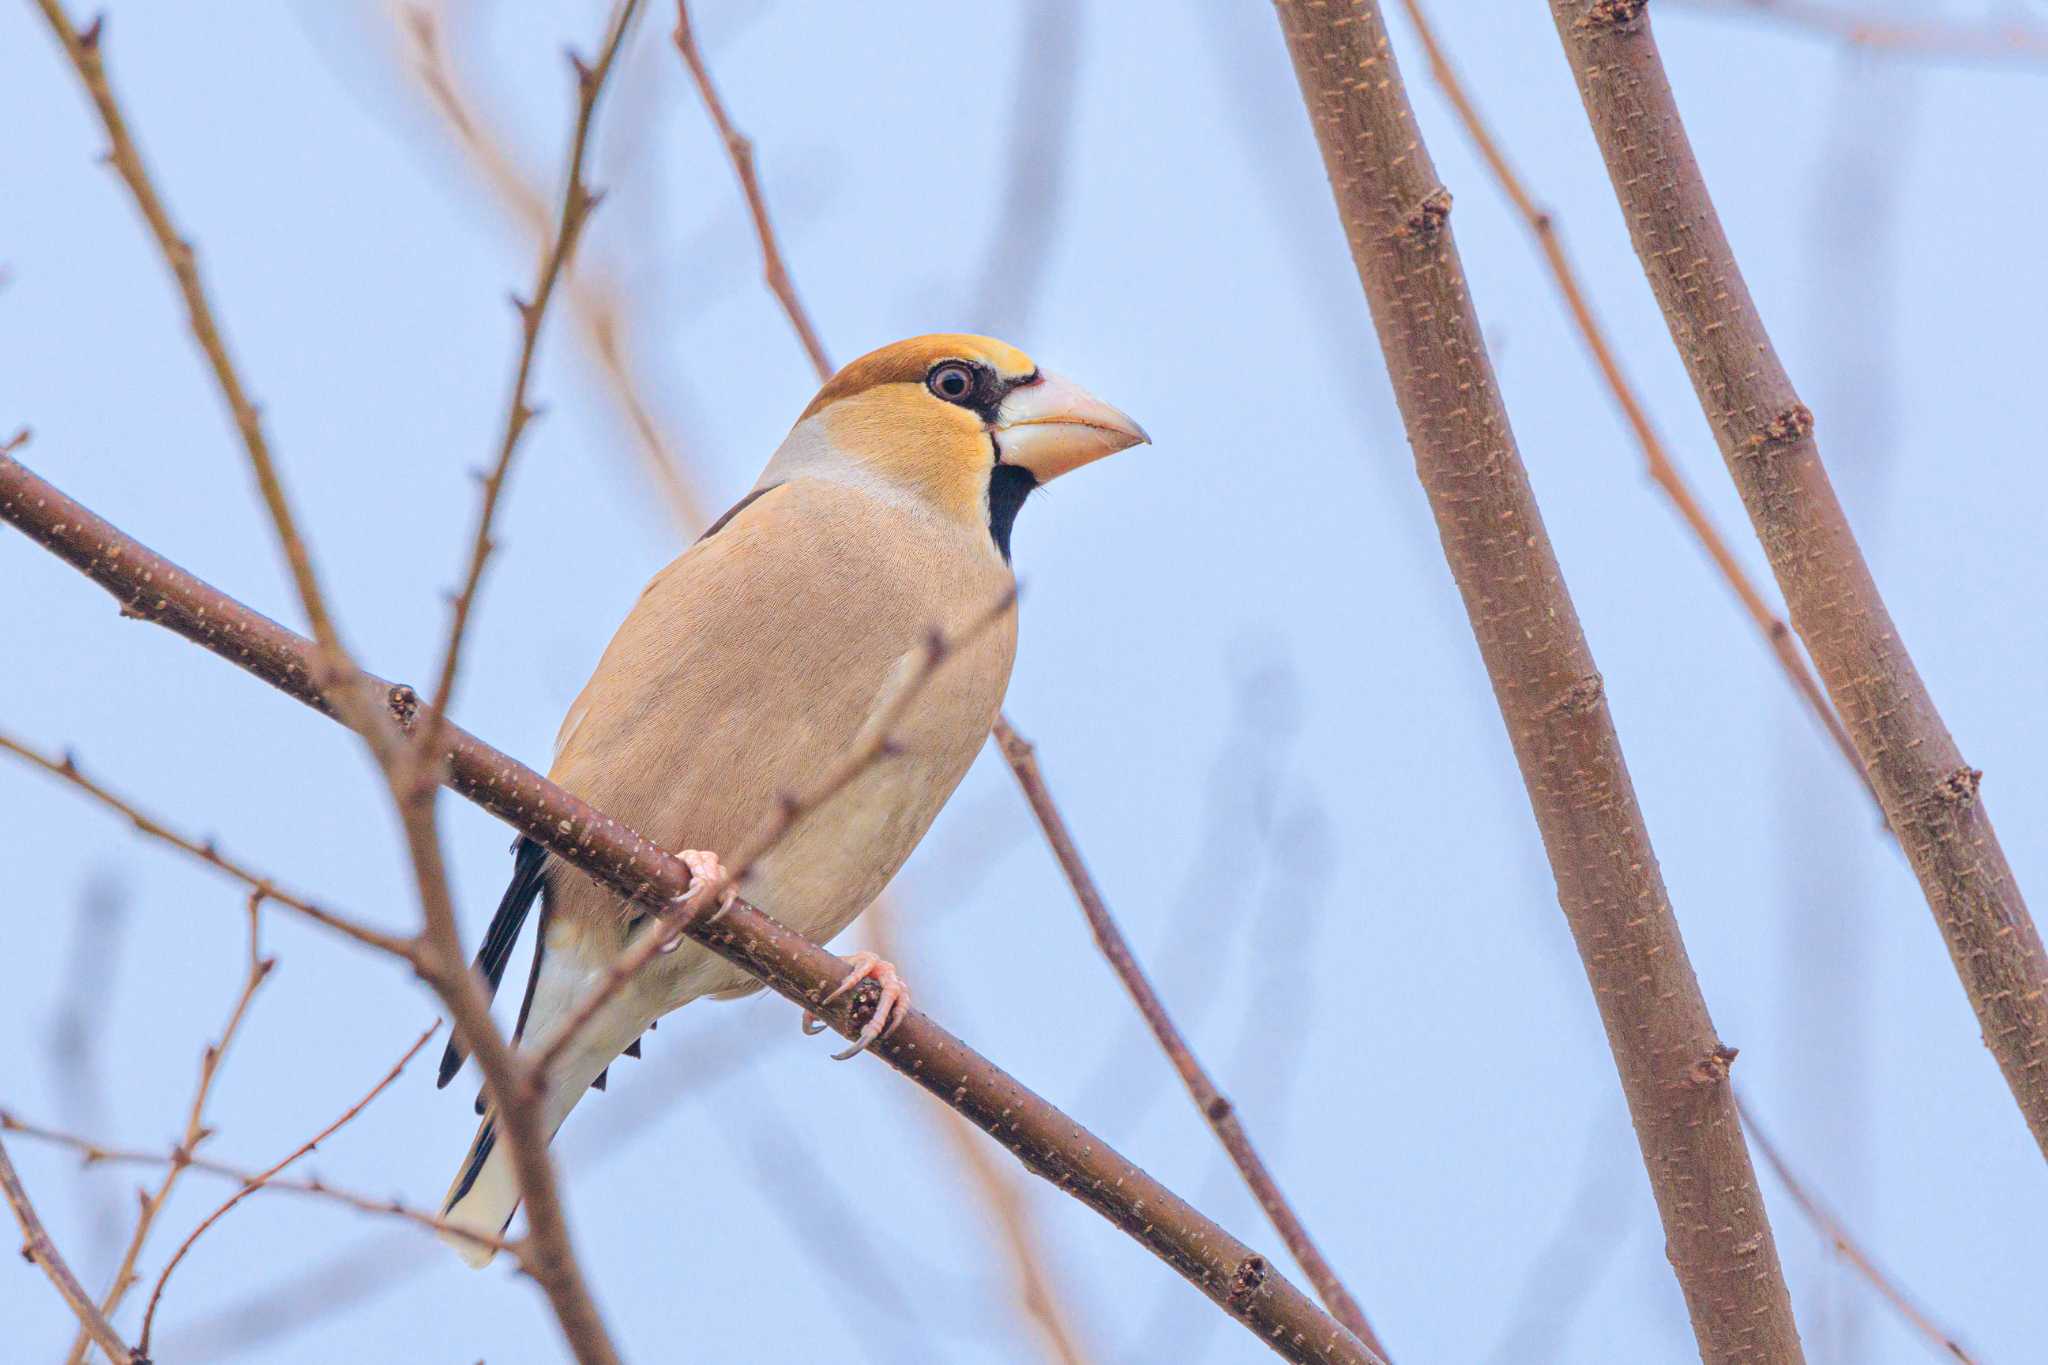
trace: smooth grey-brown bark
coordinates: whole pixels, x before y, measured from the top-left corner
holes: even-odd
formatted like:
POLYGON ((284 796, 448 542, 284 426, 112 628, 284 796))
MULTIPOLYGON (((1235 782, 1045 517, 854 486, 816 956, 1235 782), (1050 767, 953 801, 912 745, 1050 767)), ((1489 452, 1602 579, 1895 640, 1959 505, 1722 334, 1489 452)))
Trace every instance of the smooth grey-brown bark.
POLYGON ((1490 365, 1450 229, 1451 196, 1439 182, 1414 121, 1377 6, 1365 0, 1277 0, 1276 6, 1450 567, 1462 595, 1527 788, 1565 912, 1602 1015, 1703 1361, 1792 1362, 1803 1359, 1784 1280, 1727 1078, 1733 1051, 1719 1042, 1682 943, 1605 700, 1603 687, 1542 523, 1490 365))
POLYGON ((1980 773, 1964 761, 1894 625, 1820 460, 1812 413, 1799 401, 1734 259, 1685 131, 1650 28, 1646 0, 1551 0, 1553 16, 1638 254, 1801 637, 1849 733, 1897 839, 1913 867, 1992 1052, 2038 1144, 2048 1155, 2048 958, 1979 795, 1980 773))

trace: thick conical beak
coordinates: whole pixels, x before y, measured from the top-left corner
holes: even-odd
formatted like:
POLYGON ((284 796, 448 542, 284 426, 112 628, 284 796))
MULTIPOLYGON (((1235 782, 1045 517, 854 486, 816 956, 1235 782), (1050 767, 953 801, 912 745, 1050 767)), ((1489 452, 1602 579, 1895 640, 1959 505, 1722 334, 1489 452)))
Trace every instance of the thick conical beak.
POLYGON ((1036 380, 1013 389, 1000 405, 995 426, 1001 462, 1025 468, 1042 484, 1076 467, 1149 440, 1147 434, 1133 419, 1060 376, 1041 370, 1036 380))

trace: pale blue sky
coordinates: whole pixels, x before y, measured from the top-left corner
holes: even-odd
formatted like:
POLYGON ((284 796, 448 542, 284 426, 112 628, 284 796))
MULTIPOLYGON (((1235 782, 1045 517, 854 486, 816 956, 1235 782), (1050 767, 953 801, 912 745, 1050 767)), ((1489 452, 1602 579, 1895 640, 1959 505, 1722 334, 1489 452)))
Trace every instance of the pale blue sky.
MULTIPOLYGON (((1606 1050, 1470 635, 1435 542, 1274 20, 1261 4, 784 4, 706 4, 699 24, 733 114, 755 139, 795 275, 836 357, 923 330, 996 330, 1140 418, 1156 439, 1035 499, 1016 532, 1024 640, 1010 697, 1114 906, 1244 1120, 1401 1360, 1690 1360, 1692 1345, 1606 1050), (1044 268, 991 256, 1016 156, 1059 157, 1044 268), (1075 13, 1065 45, 1032 32, 1075 13)), ((2048 1178, 1978 1033, 1914 881, 1733 601, 1656 495, 1536 261, 1396 27, 1524 457, 1595 652, 1687 942, 1740 1085, 1817 1189, 1929 1308, 1993 1362, 2028 1359, 2048 1332, 2048 1178)), ((1983 787, 2021 884, 2048 898, 2041 431, 2041 150, 2048 72, 1857 59, 1816 38, 1668 4, 1657 30, 1711 187, 1901 629, 1983 787)), ((352 644, 380 672, 417 679, 432 667, 512 359, 510 291, 532 266, 406 78, 377 6, 112 4, 109 66, 174 212, 192 235, 352 644)), ((772 998, 688 1010, 572 1118, 560 1144, 577 1242, 615 1334, 634 1360, 1034 1360, 978 1204, 916 1091, 871 1060, 836 1067, 772 998)), ((28 6, 0 6, 0 426, 33 425, 30 464, 148 543, 284 621, 298 619, 231 431, 74 81, 28 6)), ((98 589, 16 537, 0 535, 0 727, 80 755, 107 780, 331 902, 398 926, 413 917, 401 852, 364 760, 344 732, 166 634, 120 620, 98 589)), ((241 971, 238 895, 61 788, 0 767, 0 825, 10 839, 0 974, 0 1104, 135 1145, 168 1146, 241 971), (82 1117, 47 1048, 85 900, 115 886, 122 925, 92 982, 100 1099, 82 1117)), ((905 973, 935 1015, 1257 1246, 1278 1249, 1104 969, 1006 771, 985 758, 901 879, 905 973)), ((714 507, 743 492, 815 384, 762 287, 747 219, 656 8, 630 47, 601 127, 591 252, 623 264, 643 370, 714 507)), ((541 1299, 503 1267, 475 1276, 428 1240, 325 1205, 257 1197, 212 1231, 174 1283, 159 1327, 160 1361, 558 1360, 541 1299), (379 1291, 298 1332, 294 1279, 328 1266, 379 1291), (283 1321, 231 1353, 222 1317, 256 1299, 283 1321)), ((556 328, 537 385, 547 405, 511 486, 457 716, 484 738, 536 762, 615 623, 675 544, 569 331, 556 328)), ((1439 4, 1444 36, 1565 238, 1677 458, 1751 569, 1768 578, 1628 244, 1543 5, 1439 4)), ((216 1155, 267 1165, 364 1091, 435 1011, 404 973, 279 917, 265 931, 281 960, 215 1093, 216 1155)), ((1100 1361, 1268 1359, 1192 1290, 1081 1206, 1031 1181, 1031 1204, 1082 1332, 1100 1361)), ((551 184, 567 135, 563 43, 591 44, 602 14, 585 6, 475 6, 458 64, 551 184)), ((364 1190, 433 1202, 472 1131, 467 1090, 438 1093, 420 1064, 309 1167, 364 1190)), ((1813 1360, 1914 1363, 1929 1356, 1836 1260, 1767 1173, 1763 1185, 1813 1360)), ((105 1280, 133 1179, 14 1141, 25 1179, 90 1282, 105 1280)), ((444 820, 467 932, 479 933, 507 869, 505 829, 453 798, 444 820)), ((0 1286, 11 1356, 48 1358, 69 1328, 45 1282, 10 1258, 0 1286)), ((190 1177, 144 1271, 228 1191, 190 1177)))

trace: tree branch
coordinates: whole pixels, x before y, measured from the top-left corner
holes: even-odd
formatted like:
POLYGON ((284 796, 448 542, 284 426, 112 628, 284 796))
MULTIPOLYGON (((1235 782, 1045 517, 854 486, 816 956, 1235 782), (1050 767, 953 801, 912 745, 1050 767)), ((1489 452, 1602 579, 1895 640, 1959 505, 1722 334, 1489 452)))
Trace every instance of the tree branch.
POLYGON ((125 1343, 72 1272, 43 1227, 4 1145, 0 1142, 0 1191, 13 1211, 23 1233, 22 1256, 40 1267, 77 1317, 83 1329, 107 1352, 110 1360, 135 1365, 150 1365, 146 1356, 125 1343))
POLYGON ((1793 1200, 1831 1247, 1849 1262, 1905 1322, 1948 1357, 1974 1365, 1974 1359, 1953 1335, 1941 1328, 1925 1315, 1902 1289, 1891 1281, 1850 1237, 1845 1228, 1803 1186, 1738 1093, 1737 1104, 1748 1135, 1793 1200))
POLYGON ((1874 803, 1877 799, 1850 738, 1805 661, 1789 627, 1770 606, 1740 564, 1675 465, 1620 363, 1561 243, 1552 211, 1539 207, 1504 154, 1448 60, 1418 0, 1400 0, 1426 52, 1436 82, 1457 113, 1480 156, 1534 236, 1572 319, 1638 443, 1651 479, 1663 491, 1737 597, 1775 655, 1783 671, 1832 740, 1874 803))
POLYGON ((317 1149, 319 1145, 350 1122, 391 1085, 440 1028, 438 1021, 428 1027, 380 1080, 336 1119, 284 1157, 246 1182, 243 1187, 200 1222, 177 1248, 158 1275, 149 1298, 140 1333, 139 1349, 147 1355, 157 1312, 170 1277, 201 1236, 245 1198, 268 1183, 295 1162, 317 1149))
MULTIPOLYGON (((200 1071, 181 1138, 172 1159, 155 1190, 143 1195, 135 1227, 99 1309, 111 1321, 136 1279, 135 1266, 157 1220, 200 1144, 212 1135, 206 1120, 206 1107, 223 1058, 237 1036, 255 994, 275 966, 275 960, 262 955, 260 937, 260 892, 252 893, 247 906, 248 927, 247 968, 241 987, 218 1042, 208 1044, 202 1055, 200 1071)), ((83 1365, 93 1341, 90 1326, 83 1324, 66 1360, 72 1365, 83 1365)), ((138 1350, 147 1355, 147 1329, 138 1350)))
MULTIPOLYGON (((1004 1144, 1028 1168, 1090 1206, 1180 1273, 1286 1359, 1299 1362, 1371 1362, 1380 1360, 1257 1255, 1085 1129, 915 1010, 871 1050, 1004 1144)), ((314 649, 307 641, 192 576, 70 499, 9 456, 0 455, 0 518, 107 589, 132 616, 165 626, 328 715, 332 705, 312 682, 314 649)), ((624 897, 659 912, 689 889, 690 873, 679 859, 451 723, 443 728, 447 785, 624 897)), ((819 1015, 849 1039, 856 1036, 874 995, 862 991, 822 1004, 846 973, 845 962, 737 900, 722 917, 690 923, 685 933, 819 1015)), ((370 678, 368 686, 382 689, 402 721, 416 723, 419 703, 413 691, 370 678)), ((430 980, 445 997, 483 1008, 465 965, 457 973, 469 990, 430 980)), ((509 1075, 513 1060, 493 1028, 482 1039, 504 1053, 496 1061, 509 1075)))
POLYGON ((536 412, 527 398, 543 321, 558 284, 573 257, 580 232, 601 197, 584 183, 583 173, 597 105, 639 0, 621 0, 612 16, 596 62, 588 65, 571 53, 578 84, 578 96, 563 198, 552 238, 542 257, 531 298, 514 300, 520 318, 521 334, 510 397, 495 463, 482 478, 483 491, 465 580, 454 600, 452 619, 439 676, 418 745, 423 752, 434 749, 440 722, 452 700, 467 626, 486 564, 493 549, 492 528, 506 479, 521 439, 536 412))
POLYGON ((1994 1056, 2043 1153, 2048 1155, 2048 957, 1977 791, 1982 774, 1964 762, 1909 655, 1834 493, 1815 441, 1813 415, 1794 392, 1723 233, 1661 62, 1643 0, 1551 0, 1553 17, 1638 254, 1802 639, 1852 737, 1890 824, 1915 871, 1994 1056))
POLYGON ((678 0, 674 43, 688 69, 723 142, 742 189, 763 252, 764 281, 781 304, 821 381, 831 376, 832 367, 816 331, 791 281, 767 210, 757 175, 751 141, 736 129, 729 118, 695 42, 686 0, 678 0))
POLYGON ((1387 1354, 1360 1307, 1314 1241, 1249 1138, 1230 1101, 1222 1095, 1181 1034, 1109 910, 1045 782, 1032 745, 1000 718, 995 737, 1075 895, 1101 952, 1126 989, 1201 1113, 1254 1197, 1329 1311, 1378 1354, 1387 1354))
POLYGON ((1703 1360, 1797 1362, 1802 1356, 1778 1257, 1727 1083, 1732 1052, 1716 1036, 1667 896, 1594 663, 1513 438, 1449 225, 1451 203, 1420 138, 1378 8, 1371 0, 1277 0, 1278 14, 1452 574, 1458 584, 1522 774, 1568 921, 1601 1012, 1703 1360))
MULTIPOLYGON (((1051 794, 1031 757, 1031 747, 1017 735, 1006 714, 999 714, 992 732, 1072 885, 1103 953, 1130 993, 1256 1197, 1329 1311, 1375 1353, 1385 1353, 1360 1308, 1314 1243, 1222 1099, 1173 1026, 1080 860, 1051 794)), ((678 0, 674 39, 727 148, 747 200, 766 265, 766 281, 803 345, 821 382, 830 378, 833 369, 786 268, 753 166, 751 142, 732 125, 694 41, 686 0, 678 0)))

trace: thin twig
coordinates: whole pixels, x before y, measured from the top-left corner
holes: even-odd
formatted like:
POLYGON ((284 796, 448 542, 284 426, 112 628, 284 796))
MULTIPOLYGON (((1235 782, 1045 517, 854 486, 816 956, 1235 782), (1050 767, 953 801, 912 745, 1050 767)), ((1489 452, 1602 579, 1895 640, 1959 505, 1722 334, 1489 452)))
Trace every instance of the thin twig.
POLYGON ((2048 62, 2048 31, 2020 22, 1899 21, 1864 18, 1849 7, 1798 0, 1679 0, 1684 6, 1712 14, 1752 16, 1779 21, 1834 39, 1853 48, 1893 56, 1934 60, 2048 62))
POLYGON ((1975 1361, 1953 1334, 1935 1324, 1891 1278, 1886 1275, 1850 1236, 1842 1224, 1802 1185, 1778 1149, 1758 1123, 1753 1112, 1738 1091, 1736 1101, 1745 1129, 1771 1169, 1815 1228, 1885 1300, 1899 1316, 1944 1355, 1971 1365, 1975 1361))
POLYGON ((456 1235, 517 1257, 523 1266, 536 1252, 531 1236, 514 1241, 455 1226, 394 1198, 378 1198, 337 1186, 319 1178, 259 1177, 259 1173, 217 1160, 192 1156, 182 1148, 167 1153, 109 1146, 85 1137, 24 1120, 12 1112, 0 1108, 0 1134, 11 1133, 77 1152, 86 1164, 155 1167, 176 1165, 230 1181, 246 1188, 295 1193, 340 1203, 376 1215, 395 1217, 436 1232, 456 1235))
POLYGON ((5 751, 69 783, 126 818, 141 833, 179 849, 233 878, 260 900, 288 907, 306 918, 358 942, 402 958, 411 958, 416 950, 412 941, 384 932, 281 887, 275 880, 222 852, 213 838, 200 839, 178 832, 84 773, 73 751, 67 750, 56 759, 0 732, 0 751, 5 751))
MULTIPOLYGON (((137 1221, 110 1286, 100 1304, 101 1312, 111 1321, 136 1280, 135 1267, 154 1225, 201 1143, 213 1134, 206 1121, 206 1107, 222 1061, 238 1034, 254 996, 277 963, 261 953, 260 908, 264 894, 252 891, 247 904, 248 935, 246 975, 218 1042, 208 1044, 202 1055, 200 1070, 182 1136, 165 1173, 155 1189, 142 1197, 137 1221)), ((82 1365, 93 1341, 89 1328, 83 1326, 67 1358, 71 1365, 82 1365)), ((147 1355, 145 1343, 139 1348, 147 1355)))
MULTIPOLYGON (((582 1365, 617 1365, 618 1356, 573 1252, 531 1088, 491 1018, 488 1001, 463 956, 436 825, 436 790, 417 781, 417 770, 438 760, 420 745, 400 745, 397 716, 378 703, 345 649, 328 612, 257 416, 228 354, 194 266, 194 250, 174 229, 140 158, 105 76, 100 50, 101 24, 79 31, 66 19, 58 0, 36 0, 98 108, 111 142, 110 156, 145 216, 185 299, 192 325, 232 412, 316 638, 315 650, 282 664, 312 684, 314 702, 356 732, 371 750, 401 821, 423 922, 418 951, 409 957, 419 975, 440 996, 453 1021, 455 1034, 478 1060, 489 1093, 500 1102, 499 1136, 514 1167, 528 1213, 530 1251, 520 1262, 545 1291, 568 1346, 582 1365)), ((130 594, 130 609, 148 614, 153 597, 147 584, 130 594)))
POLYGON ((677 20, 673 38, 722 140, 745 197, 762 250, 765 282, 782 306, 821 381, 831 375, 833 369, 817 333, 790 279, 758 180, 751 141, 736 129, 728 116, 696 44, 686 0, 677 0, 677 20))
POLYGON ((1563 246, 1552 211, 1539 207, 1508 160, 1451 65, 1418 0, 1400 0, 1428 57, 1435 79, 1495 179, 1535 237, 1553 279, 1582 338, 1640 447, 1649 475, 1674 506, 1750 616, 1785 673, 1875 803, 1877 799, 1852 742, 1799 649, 1790 628, 1765 599, 1716 528, 1670 456, 1598 320, 1563 246))
POLYGON ((269 447, 258 406, 248 394, 227 349, 225 338, 198 272, 195 248, 175 225, 147 169, 108 80, 102 58, 103 15, 81 30, 72 23, 58 0, 35 0, 90 96, 110 141, 107 158, 128 188, 174 278, 186 308, 191 331, 205 355, 217 385, 233 417, 315 639, 321 646, 328 687, 345 680, 351 670, 269 447))
MULTIPOLYGON (((1028 1205, 1008 1175, 992 1161, 982 1141, 956 1113, 919 1110, 930 1114, 983 1196, 1007 1250, 1015 1278, 1018 1303, 1039 1330, 1052 1354, 1064 1365, 1086 1365, 1093 1356, 1081 1346, 1079 1333, 1062 1308, 1062 1296, 1052 1281, 1048 1255, 1032 1222, 1028 1205)), ((886 959, 901 963, 893 929, 893 916, 879 903, 867 910, 865 922, 875 953, 886 959)))
MULTIPOLYGON (((977 1124, 1036 1173, 1095 1210, 1170 1266, 1283 1357, 1298 1362, 1372 1362, 1380 1359, 1259 1256, 1092 1133, 913 1008, 869 1050, 977 1124)), ((0 456, 0 518, 107 590, 133 617, 164 626, 325 714, 332 704, 312 680, 314 646, 140 544, 8 456, 0 456)), ((690 891, 691 873, 680 859, 452 723, 444 727, 447 785, 632 903, 661 912, 690 891)), ((737 899, 716 919, 704 915, 684 932, 855 1039, 875 1002, 875 993, 858 990, 825 1004, 847 973, 846 962, 737 899)), ((515 1061, 491 1022, 473 971, 436 946, 430 983, 455 1010, 458 1033, 497 1049, 484 1063, 493 1099, 511 1095, 515 1061)), ((561 1318, 570 1315, 556 1289, 587 1293, 572 1261, 565 1267, 534 1267, 561 1318)), ((381 691, 400 715, 417 718, 417 695, 379 679, 365 678, 365 691, 381 691)), ((452 938, 452 914, 438 905, 428 931, 452 938)), ((520 1171, 533 1229, 533 1172, 520 1171)), ((553 1194, 544 1146, 538 1146, 538 1176, 553 1194)), ((530 1231, 522 1264, 532 1266, 538 1235, 530 1231)), ((567 1253, 565 1228, 555 1243, 567 1253)))
POLYGON ((70 1269, 43 1226, 4 1146, 0 1141, 0 1191, 14 1213, 24 1237, 22 1256, 40 1267, 77 1318, 83 1329, 105 1350, 111 1360, 137 1365, 148 1365, 147 1357, 125 1343, 70 1269))
MULTIPOLYGON (((604 376, 606 390, 633 434, 644 465, 673 519, 688 536, 702 529, 707 521, 704 498, 681 467, 673 434, 663 429, 645 395, 646 386, 626 349, 626 306, 613 271, 591 261, 594 243, 579 243, 577 259, 567 264, 563 285, 582 340, 604 376)), ((463 94, 447 53, 438 17, 424 6, 408 5, 397 11, 413 57, 411 68, 429 100, 455 134, 456 141, 509 216, 540 244, 548 242, 552 224, 544 198, 522 173, 501 138, 463 94)))
POLYGON ((1081 908, 1097 944, 1247 1186, 1329 1311, 1378 1353, 1387 1354, 1357 1302, 1315 1242, 1249 1138, 1230 1101, 1222 1095, 1185 1040, 1141 966, 1090 873, 1044 779, 1032 745, 1000 718, 994 731, 997 744, 1022 789, 1081 908))
POLYGON ((465 579, 454 600, 452 619, 432 702, 416 743, 421 754, 434 752, 442 719, 452 701, 466 632, 480 582, 493 547, 492 530, 505 482, 521 439, 536 411, 527 398, 543 322, 557 285, 575 252, 577 239, 601 195, 591 191, 582 178, 597 106, 639 0, 621 0, 611 19, 596 63, 587 65, 571 51, 570 60, 577 76, 578 96, 564 191, 551 243, 543 255, 531 298, 514 300, 520 319, 520 339, 511 392, 496 459, 482 479, 483 491, 465 579))
POLYGON ((544 1075, 603 1007, 657 956, 673 947, 696 919, 719 917, 718 898, 728 887, 737 893, 758 865, 800 821, 835 796, 879 760, 900 750, 894 731, 916 699, 943 665, 1014 610, 1016 595, 1014 587, 952 639, 935 627, 928 636, 918 669, 904 683, 868 729, 867 737, 847 750, 807 793, 779 793, 775 808, 752 841, 733 852, 724 887, 701 888, 697 896, 669 907, 641 932, 641 937, 618 955, 566 1023, 530 1063, 534 1076, 544 1075))
MULTIPOLYGON (((1041 777, 1020 765, 1018 752, 1029 762, 1029 746, 1020 739, 1004 714, 999 714, 993 732, 1077 893, 1104 953, 1128 989, 1261 1204, 1331 1313, 1377 1354, 1385 1354, 1362 1311, 1322 1255, 1264 1167, 1229 1108, 1178 1035, 1078 859, 1057 808, 1041 777)), ((766 281, 802 342, 821 381, 831 376, 832 366, 787 271, 753 166, 751 142, 731 124, 692 37, 687 0, 678 0, 675 41, 725 145, 746 196, 766 265, 766 281)))
POLYGON ((336 1119, 269 1168, 265 1169, 200 1222, 178 1247, 158 1275, 149 1298, 140 1333, 139 1345, 144 1354, 148 1352, 156 1314, 170 1276, 203 1234, 240 1202, 321 1144, 358 1115, 398 1078, 408 1064, 439 1029, 439 1020, 431 1024, 378 1082, 336 1119))

